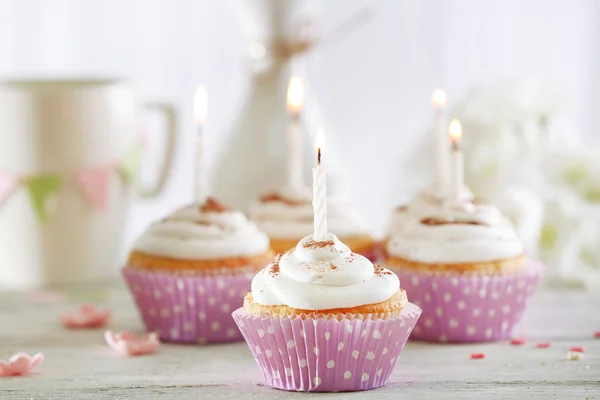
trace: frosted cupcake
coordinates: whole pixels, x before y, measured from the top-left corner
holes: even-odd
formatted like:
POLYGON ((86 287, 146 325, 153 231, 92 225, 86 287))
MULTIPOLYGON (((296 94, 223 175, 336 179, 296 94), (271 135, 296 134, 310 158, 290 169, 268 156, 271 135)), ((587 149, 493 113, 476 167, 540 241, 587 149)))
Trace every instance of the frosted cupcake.
POLYGON ((520 319, 525 307, 527 298, 531 295, 541 275, 541 266, 527 258, 524 247, 511 222, 493 205, 464 202, 458 207, 439 208, 435 213, 408 222, 389 239, 386 245, 386 266, 398 274, 412 300, 424 310, 423 317, 414 332, 413 338, 431 341, 465 342, 492 341, 509 337, 514 326, 520 319))
POLYGON ((151 226, 135 243, 123 272, 128 285, 134 297, 147 329, 159 333, 161 340, 176 342, 195 343, 232 341, 241 339, 241 335, 231 316, 231 311, 239 307, 250 286, 251 280, 255 273, 272 260, 268 237, 262 232, 240 212, 232 211, 214 199, 210 198, 203 204, 184 207, 151 226))
POLYGON ((404 345, 422 311, 410 303, 395 274, 379 266, 375 266, 366 258, 353 252, 333 234, 329 234, 326 241, 314 241, 311 235, 304 238, 292 249, 279 256, 253 279, 251 291, 244 300, 244 307, 235 311, 233 315, 257 362, 268 385, 280 389, 297 391, 352 391, 372 389, 386 384, 404 345))
MULTIPOLYGON (((387 233, 388 237, 392 236, 400 231, 408 224, 414 221, 428 216, 434 214, 441 212, 449 196, 445 191, 431 187, 432 188, 420 190, 407 204, 398 207, 392 212, 388 226, 387 233)), ((462 202, 473 202, 473 196, 469 188, 463 187, 459 197, 462 202)))
MULTIPOLYGON (((312 195, 308 189, 304 192, 284 190, 278 192, 274 192, 263 196, 250 207, 250 217, 270 238, 272 249, 277 253, 281 253, 295 246, 301 238, 311 233, 313 229, 313 216, 312 195)), ((329 198, 327 211, 329 230, 339 236, 341 240, 356 252, 372 260, 376 257, 377 244, 358 214, 349 203, 333 198, 329 198)))

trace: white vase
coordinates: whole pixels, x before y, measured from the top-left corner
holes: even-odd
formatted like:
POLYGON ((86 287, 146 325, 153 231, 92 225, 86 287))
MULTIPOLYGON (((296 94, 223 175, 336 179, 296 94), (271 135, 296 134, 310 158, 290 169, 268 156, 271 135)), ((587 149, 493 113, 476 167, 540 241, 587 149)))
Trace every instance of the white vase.
MULTIPOLYGON (((294 42, 299 43, 298 27, 303 18, 301 14, 306 8, 306 3, 298 0, 243 0, 232 2, 241 19, 250 48, 249 53, 253 58, 248 57, 248 87, 239 113, 226 135, 226 139, 212 166, 209 188, 213 194, 235 208, 246 211, 249 203, 265 192, 278 189, 285 184, 286 170, 287 128, 290 120, 286 108, 286 95, 288 82, 292 73, 291 62, 303 58, 302 52, 287 54, 282 48, 294 42)), ((309 164, 313 145, 310 141, 315 132, 307 132, 303 122, 303 136, 304 158, 309 164)), ((311 173, 308 164, 305 169, 305 179, 311 173)))

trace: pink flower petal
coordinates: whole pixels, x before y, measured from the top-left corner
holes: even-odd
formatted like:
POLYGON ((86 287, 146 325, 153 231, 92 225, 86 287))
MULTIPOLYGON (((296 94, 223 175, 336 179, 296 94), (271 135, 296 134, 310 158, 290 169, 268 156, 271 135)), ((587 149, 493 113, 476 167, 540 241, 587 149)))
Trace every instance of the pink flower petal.
POLYGON ((43 354, 41 353, 36 353, 31 359, 31 366, 32 370, 34 368, 43 362, 45 358, 43 354))
POLYGON ((12 358, 9 366, 10 370, 13 375, 26 375, 30 371, 31 365, 31 360, 29 356, 25 355, 14 359, 14 361, 12 358))
POLYGON ((151 334, 145 335, 140 338, 136 338, 130 332, 114 333, 111 331, 105 331, 105 338, 108 345, 119 354, 123 356, 134 356, 154 353, 159 344, 158 337, 156 334, 151 334))
POLYGON ((2 361, 0 361, 0 377, 3 377, 12 376, 12 374, 9 365, 2 361))
POLYGON ((118 335, 118 339, 121 340, 130 342, 135 340, 135 338, 132 334, 128 332, 125 332, 118 335))
POLYGON ((96 309, 93 305, 89 304, 82 304, 79 309, 80 313, 85 315, 94 314, 95 314, 96 310, 96 309))
POLYGON ((109 322, 111 311, 109 310, 98 310, 92 305, 88 304, 84 304, 79 307, 78 311, 72 313, 66 312, 61 313, 59 317, 60 322, 68 329, 86 329, 99 328, 104 326, 109 322))
POLYGON ((22 375, 26 375, 30 373, 31 369, 40 364, 43 360, 44 356, 40 353, 38 353, 32 357, 25 353, 20 352, 15 354, 11 356, 8 362, 0 361, 0 377, 15 376, 22 375))
POLYGON ((23 352, 20 352, 16 353, 9 358, 8 363, 11 364, 16 361, 23 358, 29 358, 29 355, 23 352))

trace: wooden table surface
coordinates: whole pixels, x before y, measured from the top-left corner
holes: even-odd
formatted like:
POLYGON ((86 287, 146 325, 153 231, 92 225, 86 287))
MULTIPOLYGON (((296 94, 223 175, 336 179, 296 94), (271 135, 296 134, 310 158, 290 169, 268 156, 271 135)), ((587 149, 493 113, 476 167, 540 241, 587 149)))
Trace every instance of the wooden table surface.
POLYGON ((116 331, 127 330, 141 332, 142 325, 129 296, 122 284, 116 283, 105 289, 92 288, 66 291, 66 298, 40 303, 23 294, 0 294, 0 358, 5 359, 17 351, 45 353, 46 359, 35 374, 27 377, 0 378, 0 399, 178 399, 285 399, 306 398, 391 399, 529 398, 542 399, 600 399, 600 339, 593 339, 594 332, 600 330, 600 298, 575 290, 540 290, 534 295, 524 318, 514 335, 528 338, 524 346, 512 346, 507 343, 464 345, 445 345, 408 342, 388 385, 374 391, 350 393, 310 394, 278 391, 264 385, 258 369, 245 343, 205 346, 161 345, 156 355, 120 359, 104 342, 103 330, 66 331, 58 323, 57 316, 62 310, 72 308, 85 300, 108 305, 115 311, 109 328, 116 331), (585 358, 580 361, 568 361, 567 354, 571 346, 586 347, 585 358), (551 348, 537 349, 534 344, 541 341, 552 341, 551 348), (471 352, 483 352, 487 357, 482 360, 470 360, 471 352))

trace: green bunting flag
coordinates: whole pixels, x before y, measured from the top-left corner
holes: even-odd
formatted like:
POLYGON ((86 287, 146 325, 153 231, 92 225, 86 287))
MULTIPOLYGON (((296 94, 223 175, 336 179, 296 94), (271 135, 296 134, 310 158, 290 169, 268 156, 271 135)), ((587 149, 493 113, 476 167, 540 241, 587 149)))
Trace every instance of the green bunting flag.
POLYGON ((44 223, 48 220, 50 215, 49 202, 59 191, 61 184, 61 177, 57 175, 38 175, 26 179, 24 183, 27 189, 34 210, 40 222, 44 223))
POLYGON ((129 150, 123 159, 118 167, 118 171, 122 178, 126 183, 131 183, 135 184, 137 181, 141 165, 142 159, 142 146, 135 146, 130 150, 129 150))
POLYGON ((88 201, 97 208, 104 210, 110 175, 116 169, 125 185, 136 185, 138 180, 143 158, 144 148, 137 142, 124 156, 122 160, 115 166, 115 162, 104 166, 95 166, 63 176, 57 174, 43 173, 36 175, 19 176, 11 173, 0 171, 0 206, 14 191, 18 185, 23 186, 27 192, 33 210, 39 222, 46 223, 51 216, 53 202, 62 186, 63 181, 74 181, 88 201))

